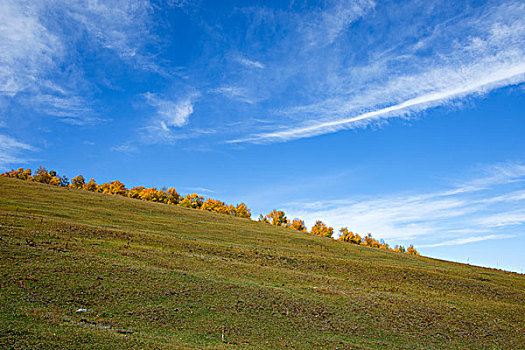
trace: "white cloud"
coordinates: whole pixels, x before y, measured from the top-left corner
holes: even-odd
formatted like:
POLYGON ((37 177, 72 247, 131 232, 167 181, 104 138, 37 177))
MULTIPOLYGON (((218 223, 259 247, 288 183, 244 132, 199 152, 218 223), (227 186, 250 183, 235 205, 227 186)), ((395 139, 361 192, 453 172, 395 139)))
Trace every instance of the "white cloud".
POLYGON ((0 135, 0 168, 5 169, 14 164, 20 163, 24 163, 27 159, 26 159, 20 155, 25 151, 35 151, 35 148, 25 143, 20 142, 9 136, 4 135, 0 135))
POLYGON ((153 24, 151 18, 153 7, 148 0, 136 0, 131 2, 126 0, 105 1, 95 0, 84 0, 73 2, 65 2, 61 5, 67 8, 68 15, 82 28, 87 32, 90 38, 98 43, 102 47, 113 51, 124 61, 142 69, 158 71, 160 69, 151 58, 145 54, 144 46, 155 44, 157 38, 151 33, 150 28, 153 24))
POLYGON ((488 240, 502 239, 513 238, 517 235, 505 234, 497 234, 495 235, 473 236, 469 237, 450 240, 444 241, 439 243, 423 245, 418 246, 421 248, 428 248, 444 246, 454 246, 483 241, 488 240))
POLYGON ((144 96, 148 104, 156 108, 157 114, 155 118, 161 127, 166 130, 171 127, 180 127, 184 125, 188 122, 189 117, 193 112, 193 108, 192 95, 186 98, 175 102, 168 99, 163 99, 152 93, 148 92, 144 96))
POLYGON ((63 54, 64 48, 59 38, 42 25, 30 6, 24 6, 24 2, 2 1, 0 5, 0 93, 11 97, 22 91, 29 89, 36 83, 41 71, 53 67, 55 59, 63 54))
POLYGON ((59 117, 62 121, 73 124, 83 124, 101 120, 93 110, 94 101, 93 92, 99 81, 88 81, 81 66, 82 54, 77 51, 79 43, 92 55, 105 50, 116 55, 124 62, 136 68, 162 72, 154 60, 145 54, 145 45, 155 45, 156 39, 150 31, 152 8, 148 0, 140 0, 131 2, 123 0, 109 2, 94 0, 70 1, 63 0, 49 1, 40 0, 30 1, 5 0, 0 2, 0 102, 3 107, 13 101, 43 114, 59 117))
POLYGON ((319 123, 307 126, 269 133, 258 134, 251 138, 230 141, 230 142, 285 141, 298 138, 309 137, 355 127, 361 127, 372 121, 382 119, 409 115, 423 110, 432 107, 445 104, 451 100, 475 93, 483 93, 499 87, 521 83, 525 80, 525 59, 524 62, 510 67, 497 67, 502 69, 495 71, 484 71, 482 76, 477 80, 473 80, 465 82, 459 86, 451 86, 447 89, 422 95, 416 97, 388 107, 360 114, 356 116, 319 123))
MULTIPOLYGON (((498 227, 514 225, 520 225, 525 223, 525 210, 513 210, 494 214, 485 216, 476 220, 476 223, 481 226, 493 228, 498 227)), ((525 201, 525 198, 520 196, 509 196, 508 198, 514 200, 518 202, 525 201)))
POLYGON ((265 68, 265 65, 264 64, 260 62, 255 60, 251 60, 243 57, 238 57, 237 60, 239 63, 249 68, 256 68, 261 69, 265 68))
POLYGON ((525 207, 525 199, 523 187, 525 180, 525 166, 518 164, 491 167, 480 177, 462 183, 461 187, 420 194, 395 194, 373 198, 363 197, 353 200, 340 199, 331 201, 288 203, 284 208, 289 216, 303 218, 311 226, 317 218, 336 228, 347 226, 352 230, 361 234, 371 233, 376 237, 385 239, 402 240, 410 239, 414 243, 419 243, 427 247, 445 245, 440 241, 444 238, 450 238, 446 241, 467 243, 476 236, 464 236, 475 233, 488 233, 482 237, 507 234, 501 231, 512 227, 514 234, 525 233, 525 211, 516 208, 525 207))
POLYGON ((246 88, 235 86, 222 86, 210 91, 214 93, 220 94, 229 98, 232 99, 244 102, 249 104, 253 104, 257 102, 257 98, 250 96, 250 92, 246 88))
POLYGON ((200 95, 196 93, 191 94, 182 99, 174 100, 160 97, 154 93, 147 92, 143 96, 148 104, 155 109, 154 115, 148 120, 148 124, 144 128, 144 140, 148 142, 158 143, 159 142, 169 142, 178 138, 173 134, 174 128, 180 128, 189 122, 189 118, 193 112, 194 104, 195 99, 200 95))
POLYGON ((91 107, 89 102, 84 98, 79 96, 57 93, 58 94, 38 93, 38 94, 23 98, 24 101, 36 108, 43 113, 52 116, 58 117, 63 122, 74 125, 82 125, 101 121, 102 119, 96 116, 91 107))
POLYGON ((194 192, 198 194, 206 193, 209 194, 216 194, 217 192, 213 190, 207 188, 199 187, 190 187, 184 189, 189 192, 194 192))
POLYGON ((298 30, 302 33, 308 46, 324 47, 334 43, 340 34, 346 30, 351 23, 370 12, 375 6, 375 2, 368 0, 345 0, 335 2, 330 7, 316 11, 307 15, 304 19, 300 21, 298 30))
POLYGON ((323 11, 298 17, 300 31, 289 35, 275 45, 279 54, 288 53, 277 62, 272 62, 261 85, 253 88, 259 90, 272 90, 282 94, 283 87, 300 91, 300 98, 291 104, 276 105, 273 114, 281 117, 278 124, 273 125, 274 131, 268 132, 260 125, 256 125, 260 131, 248 136, 232 139, 229 143, 248 142, 261 143, 286 141, 381 123, 393 117, 411 118, 424 110, 438 106, 456 106, 470 96, 481 96, 497 88, 525 83, 525 4, 518 1, 491 3, 476 8, 457 6, 452 9, 441 3, 436 3, 433 11, 417 3, 405 3, 393 14, 371 3, 354 1, 349 3, 339 2, 323 11), (358 19, 367 24, 364 30, 352 32, 349 28, 358 19), (409 24, 394 15, 402 13, 403 17, 414 14, 414 20, 409 24), (366 52, 354 42, 360 39, 365 41, 366 52), (441 22, 431 23, 440 17, 445 18, 441 22), (380 11, 390 13, 381 18, 380 11), (452 17, 443 15, 453 11, 452 17), (373 30, 375 34, 368 34, 366 30, 373 30), (347 13, 340 9, 352 9, 347 13))

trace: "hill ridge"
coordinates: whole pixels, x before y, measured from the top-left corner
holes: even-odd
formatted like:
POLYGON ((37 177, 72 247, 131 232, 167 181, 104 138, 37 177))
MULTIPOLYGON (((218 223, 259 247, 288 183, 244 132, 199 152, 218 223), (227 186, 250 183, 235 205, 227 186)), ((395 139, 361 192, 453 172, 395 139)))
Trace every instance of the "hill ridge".
MULTIPOLYGON (((204 201, 204 197, 195 193, 182 196, 172 187, 159 190, 155 187, 147 188, 143 186, 138 186, 128 189, 119 179, 98 185, 93 178, 87 183, 82 175, 78 175, 70 181, 66 176, 61 176, 54 170, 49 171, 40 165, 33 175, 31 169, 20 168, 2 173, 0 176, 10 178, 52 185, 68 189, 73 189, 127 197, 140 200, 202 210, 244 218, 251 218, 251 211, 244 202, 233 206, 219 200, 208 198, 204 201)), ((397 245, 392 248, 382 240, 378 242, 370 233, 362 237, 358 234, 351 231, 346 227, 341 227, 340 236, 336 239, 343 242, 366 246, 415 255, 419 254, 412 244, 406 250, 404 246, 397 245)), ((275 209, 265 216, 261 213, 257 221, 304 232, 308 232, 305 222, 299 218, 288 219, 284 211, 275 209)), ((318 219, 309 233, 324 237, 333 238, 334 229, 318 219)))
POLYGON ((335 242, 329 239, 239 218, 169 206, 155 206, 150 203, 87 192, 69 191, 41 184, 0 178, 0 233, 2 288, 0 308, 0 346, 19 348, 186 348, 338 348, 342 349, 421 348, 499 348, 518 349, 524 347, 525 277, 519 274, 335 242), (87 312, 75 312, 83 307, 87 312))

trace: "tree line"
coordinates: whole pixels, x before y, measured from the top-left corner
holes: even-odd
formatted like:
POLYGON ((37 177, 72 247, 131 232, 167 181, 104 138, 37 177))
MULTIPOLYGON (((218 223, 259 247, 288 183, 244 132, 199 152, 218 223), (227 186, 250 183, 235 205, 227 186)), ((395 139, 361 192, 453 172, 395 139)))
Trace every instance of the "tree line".
MULTIPOLYGON (((43 183, 62 187, 121 196, 141 200, 202 210, 244 218, 251 218, 251 210, 243 203, 237 204, 236 206, 211 198, 205 200, 203 196, 194 193, 183 196, 178 193, 175 188, 163 188, 159 190, 155 187, 147 188, 143 186, 133 187, 129 189, 121 182, 117 180, 106 183, 97 184, 93 178, 87 182, 83 176, 79 175, 70 180, 65 176, 60 176, 55 171, 39 166, 33 175, 31 169, 20 168, 2 173, 1 176, 23 180, 43 183)), ((363 237, 356 233, 350 232, 346 226, 339 230, 340 234, 338 241, 414 255, 420 255, 411 244, 408 248, 398 245, 391 247, 382 240, 378 241, 369 233, 363 237)), ((263 217, 261 213, 257 221, 308 233, 308 230, 303 220, 296 218, 290 221, 283 210, 275 210, 263 217)), ((334 229, 318 219, 309 233, 320 236, 333 238, 334 229)))
MULTIPOLYGON (((392 251, 394 252, 405 253, 413 255, 420 255, 412 244, 406 248, 401 245, 390 246, 382 240, 379 241, 373 238, 370 232, 362 238, 359 234, 351 232, 347 227, 344 227, 339 230, 340 234, 338 241, 344 242, 392 251)), ((272 212, 264 216, 261 213, 257 221, 288 228, 304 232, 308 232, 308 231, 303 220, 296 218, 290 221, 286 216, 284 211, 274 209, 272 212)), ((310 232, 312 234, 330 238, 334 238, 333 235, 334 231, 333 227, 328 227, 322 220, 317 220, 310 232)))
POLYGON ((94 192, 109 194, 132 198, 141 200, 180 206, 183 207, 203 210, 245 218, 251 218, 251 210, 243 203, 236 205, 229 205, 219 200, 209 198, 205 200, 204 197, 194 193, 183 196, 178 193, 175 188, 164 188, 159 190, 155 187, 147 188, 143 186, 133 187, 129 189, 121 182, 117 180, 106 183, 97 184, 93 178, 87 182, 83 176, 79 175, 70 180, 65 176, 60 176, 54 170, 49 171, 45 168, 41 166, 32 174, 31 169, 22 168, 5 172, 1 176, 42 183, 63 187, 94 192))

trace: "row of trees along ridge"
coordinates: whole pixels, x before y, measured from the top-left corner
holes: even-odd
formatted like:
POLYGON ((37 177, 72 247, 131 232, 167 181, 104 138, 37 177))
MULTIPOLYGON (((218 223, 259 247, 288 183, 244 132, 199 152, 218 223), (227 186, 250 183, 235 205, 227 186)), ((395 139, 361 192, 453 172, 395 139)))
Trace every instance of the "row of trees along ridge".
MULTIPOLYGON (((83 175, 78 175, 70 180, 65 176, 60 176, 54 170, 49 171, 41 165, 33 174, 31 170, 22 168, 5 172, 0 176, 42 183, 68 188, 110 194, 142 200, 202 210, 244 218, 251 218, 251 210, 243 203, 233 206, 212 198, 205 199, 195 193, 182 196, 173 188, 164 188, 159 190, 155 187, 149 188, 140 186, 127 189, 123 183, 117 180, 98 185, 92 177, 87 183, 83 175)), ((342 227, 338 241, 415 255, 420 255, 412 245, 406 248, 397 245, 392 248, 382 240, 378 241, 369 233, 363 237, 342 227)), ((264 217, 261 213, 257 221, 308 233, 307 228, 303 220, 296 218, 290 221, 284 211, 274 210, 264 217)), ((321 220, 317 220, 309 233, 325 237, 333 238, 334 229, 324 224, 321 220)))
POLYGON ((205 200, 203 196, 198 195, 195 193, 182 196, 173 188, 163 189, 157 190, 156 187, 148 188, 140 186, 129 189, 121 182, 117 180, 98 185, 93 178, 87 182, 83 176, 79 175, 73 178, 69 181, 67 177, 58 175, 54 170, 49 171, 43 167, 39 167, 32 176, 32 169, 25 169, 21 168, 3 173, 1 176, 43 183, 80 190, 110 194, 142 200, 196 209, 204 210, 246 218, 250 218, 251 214, 250 209, 243 203, 236 205, 228 205, 221 201, 209 198, 205 200))
MULTIPOLYGON (((340 236, 336 239, 339 241, 376 248, 402 253, 405 253, 413 255, 420 255, 412 244, 406 248, 401 245, 390 246, 382 240, 379 241, 373 238, 370 233, 363 237, 356 233, 349 231, 347 227, 344 227, 339 230, 340 236)), ((261 214, 258 219, 258 221, 278 226, 280 226, 304 232, 308 232, 306 227, 304 221, 298 218, 289 221, 284 211, 274 209, 273 211, 265 216, 261 214)), ((322 220, 317 220, 309 233, 329 238, 333 238, 334 231, 333 227, 328 227, 322 220)))

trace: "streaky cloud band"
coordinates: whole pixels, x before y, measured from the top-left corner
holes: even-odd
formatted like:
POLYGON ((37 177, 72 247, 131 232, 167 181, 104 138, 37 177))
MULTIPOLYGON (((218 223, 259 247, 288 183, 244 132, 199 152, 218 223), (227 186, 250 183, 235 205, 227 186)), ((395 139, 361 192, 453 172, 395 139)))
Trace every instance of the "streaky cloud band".
POLYGON ((227 143, 262 143, 281 142, 335 132, 346 129, 351 129, 359 122, 376 120, 396 117, 400 115, 415 113, 429 108, 438 106, 455 99, 478 93, 485 93, 498 88, 506 86, 519 84, 525 81, 525 61, 512 67, 506 67, 498 70, 478 80, 469 82, 461 86, 448 90, 442 90, 422 95, 388 107, 347 118, 324 122, 308 126, 293 128, 281 131, 257 134, 251 137, 240 139, 229 140, 227 143))

